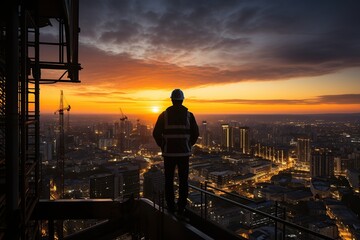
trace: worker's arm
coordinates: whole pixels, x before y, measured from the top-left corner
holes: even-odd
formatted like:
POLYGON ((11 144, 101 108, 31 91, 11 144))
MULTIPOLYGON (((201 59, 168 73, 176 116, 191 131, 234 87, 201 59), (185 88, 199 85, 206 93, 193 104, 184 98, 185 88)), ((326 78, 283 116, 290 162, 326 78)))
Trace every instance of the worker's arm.
POLYGON ((162 147, 163 143, 163 139, 164 121, 164 112, 160 114, 155 125, 153 132, 153 136, 156 142, 159 147, 162 147))
POLYGON ((190 142, 191 146, 195 144, 199 136, 199 129, 197 123, 193 114, 191 112, 190 115, 190 142))

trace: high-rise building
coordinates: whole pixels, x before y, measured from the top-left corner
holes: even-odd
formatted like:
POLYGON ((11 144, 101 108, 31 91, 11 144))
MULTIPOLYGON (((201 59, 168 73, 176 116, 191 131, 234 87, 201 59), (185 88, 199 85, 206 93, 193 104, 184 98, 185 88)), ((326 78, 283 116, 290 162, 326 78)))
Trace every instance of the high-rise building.
POLYGON ((232 144, 232 148, 235 150, 239 151, 240 149, 240 131, 238 126, 233 126, 231 130, 232 134, 232 140, 233 138, 232 144))
POLYGON ((256 143, 254 147, 253 146, 254 151, 254 155, 257 156, 261 156, 262 152, 262 150, 261 152, 262 148, 261 143, 256 143))
POLYGON ((311 177, 330 177, 334 175, 334 156, 332 152, 330 150, 326 149, 316 149, 312 154, 310 165, 310 171, 311 177))
POLYGON ((139 197, 140 193, 140 187, 139 166, 128 163, 128 164, 117 166, 115 170, 115 189, 119 192, 115 192, 115 196, 117 196, 123 199, 125 198, 129 198, 133 196, 135 198, 139 197))
POLYGON ((105 198, 114 198, 115 196, 115 190, 114 175, 109 173, 106 173, 102 174, 97 174, 90 177, 90 198, 96 198, 94 199, 105 198))
POLYGON ((150 134, 146 125, 138 125, 138 130, 140 139, 140 143, 143 144, 147 143, 148 141, 148 137, 149 139, 150 134))
POLYGON ((201 134, 201 144, 205 147, 209 146, 210 145, 208 129, 207 128, 207 121, 202 121, 201 130, 200 128, 201 134))
POLYGON ((232 141, 231 126, 228 124, 222 124, 221 144, 222 147, 227 150, 231 150, 230 149, 232 145, 232 141))
POLYGON ((126 151, 130 149, 130 137, 133 127, 132 122, 125 119, 120 121, 120 131, 118 137, 118 147, 120 151, 121 152, 126 151))
POLYGON ((297 139, 297 163, 302 165, 309 166, 310 164, 311 154, 310 139, 306 137, 302 137, 297 139))
POLYGON ((114 131, 114 135, 117 136, 119 136, 120 132, 120 123, 119 122, 115 122, 113 127, 114 131))
POLYGON ((163 173, 161 170, 154 166, 152 166, 150 170, 144 174, 143 191, 143 196, 152 200, 155 202, 159 202, 159 201, 161 194, 164 190, 164 182, 165 178, 163 173))
POLYGON ((240 134, 240 151, 245 154, 250 154, 250 145, 249 128, 247 127, 241 127, 239 128, 240 134))

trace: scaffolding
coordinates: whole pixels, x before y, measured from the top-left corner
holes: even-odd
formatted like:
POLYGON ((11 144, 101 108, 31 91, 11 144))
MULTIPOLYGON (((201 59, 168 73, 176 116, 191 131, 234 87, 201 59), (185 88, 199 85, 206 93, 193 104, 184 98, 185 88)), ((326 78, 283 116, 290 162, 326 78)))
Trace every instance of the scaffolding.
POLYGON ((39 150, 40 137, 39 130, 40 107, 39 103, 40 95, 40 84, 62 82, 79 82, 79 72, 81 68, 78 62, 78 35, 79 31, 78 22, 78 0, 37 0, 27 1, 8 0, 0 2, 0 25, 1 29, 0 42, 0 189, 0 239, 38 239, 40 234, 39 221, 31 219, 34 210, 39 201, 41 181, 41 166, 39 150), (41 38, 41 31, 51 27, 51 35, 57 39, 51 41, 41 38), (53 59, 54 53, 50 57, 47 53, 50 48, 57 52, 57 59, 53 59), (57 74, 49 74, 49 70, 55 71, 57 74))

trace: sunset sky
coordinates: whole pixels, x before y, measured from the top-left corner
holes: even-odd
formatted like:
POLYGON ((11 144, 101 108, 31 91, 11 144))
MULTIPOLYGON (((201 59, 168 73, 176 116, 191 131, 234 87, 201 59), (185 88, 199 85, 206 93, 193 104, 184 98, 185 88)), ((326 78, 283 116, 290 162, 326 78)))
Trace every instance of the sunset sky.
POLYGON ((59 107, 60 90, 64 90, 65 104, 71 104, 73 114, 79 113, 104 113, 119 114, 119 107, 127 114, 157 114, 170 104, 169 95, 174 88, 182 88, 186 98, 184 104, 195 114, 213 113, 218 114, 273 114, 288 113, 292 114, 315 113, 347 113, 360 112, 360 1, 316 0, 243 1, 229 0, 153 0, 149 1, 123 0, 80 0, 80 48, 79 59, 83 68, 80 72, 81 84, 61 83, 49 85, 41 85, 41 113, 51 113, 59 107))

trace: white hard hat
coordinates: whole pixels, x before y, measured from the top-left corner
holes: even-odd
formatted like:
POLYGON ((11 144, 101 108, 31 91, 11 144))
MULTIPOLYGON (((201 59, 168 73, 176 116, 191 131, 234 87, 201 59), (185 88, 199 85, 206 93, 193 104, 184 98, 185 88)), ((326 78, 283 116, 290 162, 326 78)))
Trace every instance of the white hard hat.
POLYGON ((184 99, 184 95, 182 91, 183 90, 178 89, 174 89, 171 94, 170 98, 173 100, 182 100, 184 99))

